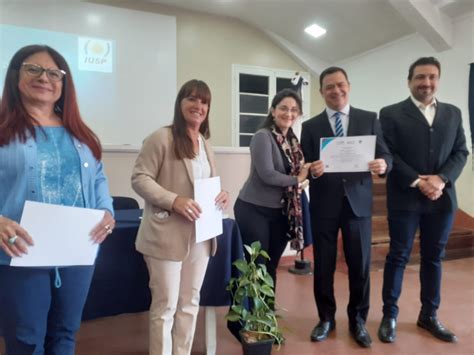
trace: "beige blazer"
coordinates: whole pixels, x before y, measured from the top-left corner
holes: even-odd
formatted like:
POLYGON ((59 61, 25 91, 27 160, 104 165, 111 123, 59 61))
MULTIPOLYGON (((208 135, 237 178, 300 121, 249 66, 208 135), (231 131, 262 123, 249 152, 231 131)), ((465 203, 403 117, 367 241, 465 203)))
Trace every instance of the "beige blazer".
MULTIPOLYGON (((195 224, 172 210, 173 201, 179 196, 194 198, 194 193, 192 164, 190 159, 177 159, 174 152, 171 128, 165 127, 155 132, 145 139, 143 146, 137 158, 133 171, 131 180, 133 189, 146 201, 142 220, 136 241, 136 249, 143 254, 160 259, 181 261, 188 255, 190 248, 195 242, 195 224)), ((214 156, 209 143, 205 141, 205 148, 211 169, 211 177, 216 175, 214 156)), ((212 241, 211 255, 215 254, 217 244, 215 238, 212 241)))

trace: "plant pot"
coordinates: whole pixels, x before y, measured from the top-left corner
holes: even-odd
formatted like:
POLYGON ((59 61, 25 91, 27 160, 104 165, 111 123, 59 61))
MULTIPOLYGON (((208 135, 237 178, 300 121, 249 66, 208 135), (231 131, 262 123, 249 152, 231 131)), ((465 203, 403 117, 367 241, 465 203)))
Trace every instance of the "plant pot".
POLYGON ((247 342, 245 336, 242 336, 243 331, 240 332, 241 338, 241 342, 243 350, 243 355, 270 355, 272 351, 272 347, 274 342, 273 338, 266 339, 254 342, 247 342))

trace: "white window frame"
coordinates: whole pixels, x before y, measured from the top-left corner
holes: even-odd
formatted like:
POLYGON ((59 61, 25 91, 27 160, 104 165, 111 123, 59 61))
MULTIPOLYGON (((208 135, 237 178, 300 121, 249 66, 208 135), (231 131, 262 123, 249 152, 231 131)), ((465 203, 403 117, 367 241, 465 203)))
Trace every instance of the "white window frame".
MULTIPOLYGON (((244 74, 266 76, 270 78, 269 83, 269 98, 268 107, 270 107, 271 101, 276 93, 276 78, 285 78, 292 79, 297 70, 290 70, 278 69, 255 66, 250 66, 237 64, 233 64, 232 67, 232 147, 240 147, 240 92, 240 74, 244 74)), ((301 76, 309 83, 302 89, 303 111, 303 115, 295 124, 293 128, 298 137, 300 136, 302 122, 309 118, 310 106, 311 78, 309 73, 300 71, 301 76)))

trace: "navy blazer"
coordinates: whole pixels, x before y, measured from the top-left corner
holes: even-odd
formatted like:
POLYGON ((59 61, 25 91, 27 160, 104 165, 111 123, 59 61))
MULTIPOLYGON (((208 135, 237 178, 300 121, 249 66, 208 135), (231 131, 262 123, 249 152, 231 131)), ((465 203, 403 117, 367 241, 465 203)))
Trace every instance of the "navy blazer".
POLYGON ((430 210, 447 211, 454 211, 457 207, 457 203, 454 183, 461 173, 467 159, 468 152, 462 122, 461 111, 456 107, 449 104, 438 102, 436 112, 431 128, 426 119, 410 98, 396 104, 382 108, 380 112, 380 119, 385 140, 394 157, 393 169, 387 179, 387 198, 388 208, 392 210, 405 210, 414 211, 425 208, 430 210), (443 174, 448 180, 442 196, 434 202, 425 197, 417 188, 411 188, 410 185, 421 175, 436 175, 443 174))
MULTIPOLYGON (((368 217, 372 215, 372 177, 370 172, 354 172, 350 173, 325 173, 319 178, 310 179, 310 203, 313 216, 326 217, 336 217, 340 212, 345 194, 355 215, 359 217, 368 217)), ((371 135, 376 135, 376 145, 375 158, 383 158, 387 164, 387 173, 392 167, 392 156, 384 140, 380 124, 375 113, 350 107, 349 116, 348 136, 371 135)), ((334 133, 331 127, 325 110, 320 114, 303 123, 302 127, 301 144, 306 163, 320 160, 320 138, 327 137, 334 137, 334 133)))

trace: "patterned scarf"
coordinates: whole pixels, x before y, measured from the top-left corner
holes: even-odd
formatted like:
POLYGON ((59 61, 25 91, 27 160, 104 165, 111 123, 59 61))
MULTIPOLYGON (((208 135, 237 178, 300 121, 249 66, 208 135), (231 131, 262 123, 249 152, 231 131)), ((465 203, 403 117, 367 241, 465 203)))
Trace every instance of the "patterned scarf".
MULTIPOLYGON (((289 186, 285 189, 282 201, 284 214, 287 216, 289 225, 287 236, 290 241, 290 245, 292 249, 299 251, 304 248, 303 225, 303 220, 301 198, 302 189, 296 185, 289 186)), ((304 164, 304 157, 298 140, 291 128, 288 130, 286 138, 279 129, 274 124, 270 128, 272 133, 281 149, 289 162, 291 170, 289 175, 296 176, 299 174, 301 169, 304 164)))

